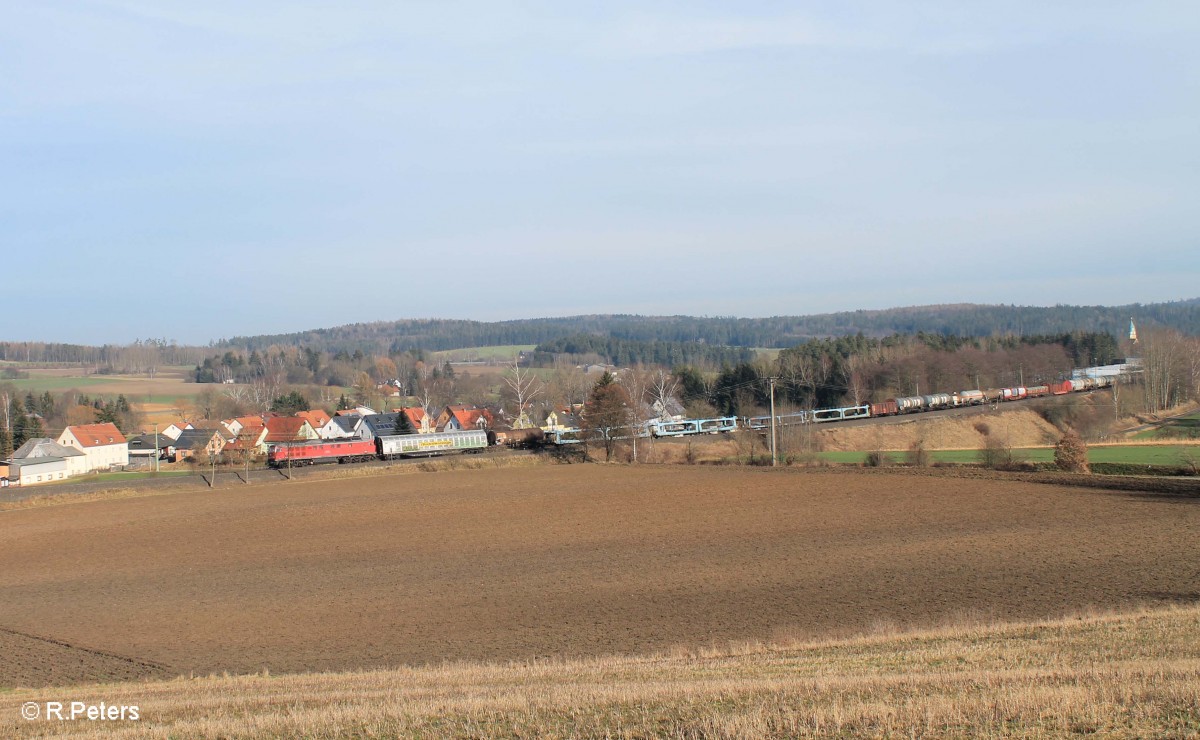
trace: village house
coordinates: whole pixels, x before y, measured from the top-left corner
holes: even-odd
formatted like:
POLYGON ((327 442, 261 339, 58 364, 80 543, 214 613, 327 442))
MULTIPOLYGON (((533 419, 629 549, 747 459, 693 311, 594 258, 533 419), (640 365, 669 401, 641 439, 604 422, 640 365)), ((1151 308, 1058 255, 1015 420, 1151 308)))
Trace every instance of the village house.
POLYGON ((241 435, 244 428, 251 427, 262 427, 264 419, 260 416, 254 416, 244 416, 226 420, 222 422, 231 432, 235 438, 241 435))
POLYGON ((173 454, 173 446, 175 441, 160 434, 146 433, 128 437, 127 441, 130 465, 151 465, 155 459, 169 459, 170 454, 173 454))
POLYGON ((296 412, 295 416, 306 420, 314 430, 320 430, 323 426, 329 422, 331 417, 324 410, 318 409, 312 409, 312 410, 296 412))
POLYGON ((439 431, 467 431, 490 428, 494 421, 492 414, 486 409, 462 405, 448 405, 437 418, 436 427, 439 431))
POLYGON ((86 455, 77 449, 61 445, 49 438, 34 438, 27 441, 13 453, 9 473, 10 480, 19 485, 32 485, 60 480, 84 474, 88 472, 86 455))
POLYGON ((265 420, 265 433, 259 445, 263 450, 273 444, 319 439, 319 436, 307 420, 296 417, 273 417, 265 420))
POLYGON ((424 408, 418 407, 404 407, 397 410, 398 413, 402 413, 407 416, 410 424, 415 432, 424 434, 434 432, 435 427, 430 417, 425 412, 424 408))
POLYGON ((189 429, 193 428, 192 424, 185 420, 181 420, 172 423, 163 429, 159 431, 159 434, 175 441, 183 431, 189 429))
POLYGON ((174 456, 172 461, 177 462, 188 459, 197 459, 208 461, 220 456, 228 441, 220 431, 215 429, 191 429, 182 431, 178 439, 174 441, 174 456))
POLYGON ((365 440, 372 440, 378 437, 396 435, 396 423, 399 418, 400 413, 383 413, 363 416, 363 421, 357 433, 357 438, 365 440))
POLYGON ((88 471, 109 470, 128 466, 128 447, 126 439, 113 423, 98 423, 94 424, 68 426, 57 440, 58 444, 82 451, 86 457, 88 471))
POLYGON ((355 437, 364 417, 355 414, 332 417, 316 431, 322 440, 346 439, 355 437))

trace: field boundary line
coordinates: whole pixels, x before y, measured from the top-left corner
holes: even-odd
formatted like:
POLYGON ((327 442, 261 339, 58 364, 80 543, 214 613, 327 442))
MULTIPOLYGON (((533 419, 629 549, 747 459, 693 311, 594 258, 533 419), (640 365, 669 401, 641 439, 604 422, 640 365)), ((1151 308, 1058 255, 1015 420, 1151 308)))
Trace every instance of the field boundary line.
POLYGON ((174 670, 168 665, 142 658, 134 658, 103 650, 76 645, 65 641, 33 634, 0 626, 0 633, 3 633, 87 653, 92 655, 119 660, 136 666, 155 669, 170 672, 174 670))

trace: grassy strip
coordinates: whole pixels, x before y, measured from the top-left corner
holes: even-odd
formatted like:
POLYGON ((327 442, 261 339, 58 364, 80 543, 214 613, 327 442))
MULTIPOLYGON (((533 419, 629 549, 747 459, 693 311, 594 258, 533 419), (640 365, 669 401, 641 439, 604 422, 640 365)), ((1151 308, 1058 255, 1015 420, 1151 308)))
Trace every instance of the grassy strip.
POLYGON ((1181 417, 1167 420, 1157 427, 1137 433, 1132 438, 1136 440, 1156 440, 1177 439, 1181 438, 1190 439, 1200 438, 1200 411, 1181 417))
POLYGON ((499 345, 438 351, 430 353, 436 362, 485 361, 504 361, 510 363, 521 351, 532 351, 537 345, 499 345))
MULTIPOLYGON (((174 477, 195 475, 195 471, 182 471, 173 470, 169 471, 147 472, 127 471, 96 474, 95 478, 89 478, 84 482, 119 482, 123 481, 174 477)), ((79 482, 79 478, 74 481, 79 482)))
MULTIPOLYGON (((1089 462, 1134 465, 1179 466, 1183 460, 1189 456, 1200 457, 1200 449, 1193 445, 1143 445, 1117 446, 1092 446, 1088 452, 1089 462)), ((978 450, 935 450, 928 453, 932 462, 966 464, 979 462, 980 454, 978 450)), ((1053 463, 1054 451, 1050 448, 1014 448, 1012 452, 1017 460, 1038 463, 1053 463)), ((868 453, 859 451, 818 452, 821 459, 832 463, 853 464, 862 463, 868 453)), ((903 462, 907 454, 901 451, 885 452, 895 462, 903 462)))
POLYGON ((13 738, 53 733, 129 737, 620 737, 733 738, 898 736, 947 737, 1011 735, 1034 738, 1092 734, 1126 737, 1183 737, 1200 731, 1200 606, 1014 624, 964 624, 918 633, 884 634, 847 640, 776 646, 745 644, 651 656, 497 665, 472 664, 335 674, 225 676, 41 690, 18 690, 0 695, 0 734, 13 738), (92 704, 138 704, 142 721, 105 723, 25 721, 18 715, 21 703, 59 697, 92 704))

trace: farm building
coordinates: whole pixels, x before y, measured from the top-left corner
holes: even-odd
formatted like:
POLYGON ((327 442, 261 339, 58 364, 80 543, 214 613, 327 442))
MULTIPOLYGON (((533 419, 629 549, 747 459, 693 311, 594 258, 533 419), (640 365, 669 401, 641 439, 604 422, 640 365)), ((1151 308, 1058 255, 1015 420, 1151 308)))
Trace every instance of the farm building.
MULTIPOLYGON (((82 475, 88 472, 86 455, 77 449, 61 445, 48 438, 34 438, 28 440, 12 454, 12 462, 20 466, 27 466, 27 474, 35 471, 38 460, 56 460, 64 462, 61 471, 65 474, 54 479, 82 475)), ((54 472, 59 472, 56 466, 54 472)))
POLYGON ((128 466, 128 446, 126 438, 113 423, 98 423, 94 424, 68 426, 57 440, 58 444, 82 451, 86 455, 88 471, 104 470, 128 466))

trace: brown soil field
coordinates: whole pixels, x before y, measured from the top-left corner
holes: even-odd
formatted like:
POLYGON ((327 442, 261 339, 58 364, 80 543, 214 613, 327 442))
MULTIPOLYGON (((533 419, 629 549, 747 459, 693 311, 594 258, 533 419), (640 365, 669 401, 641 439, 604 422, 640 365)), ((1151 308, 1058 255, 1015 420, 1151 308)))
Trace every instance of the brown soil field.
POLYGON ((1200 501, 1012 481, 680 466, 568 465, 288 483, 0 512, 0 626, 14 639, 72 648, 32 660, 59 661, 51 668, 11 659, 0 644, 0 684, 32 686, 95 680, 109 674, 72 653, 87 650, 150 675, 222 672, 336 670, 474 660, 497 661, 641 653, 749 640, 809 639, 961 620, 1038 618, 1096 609, 1199 601, 1196 563, 1200 562, 1200 501))

